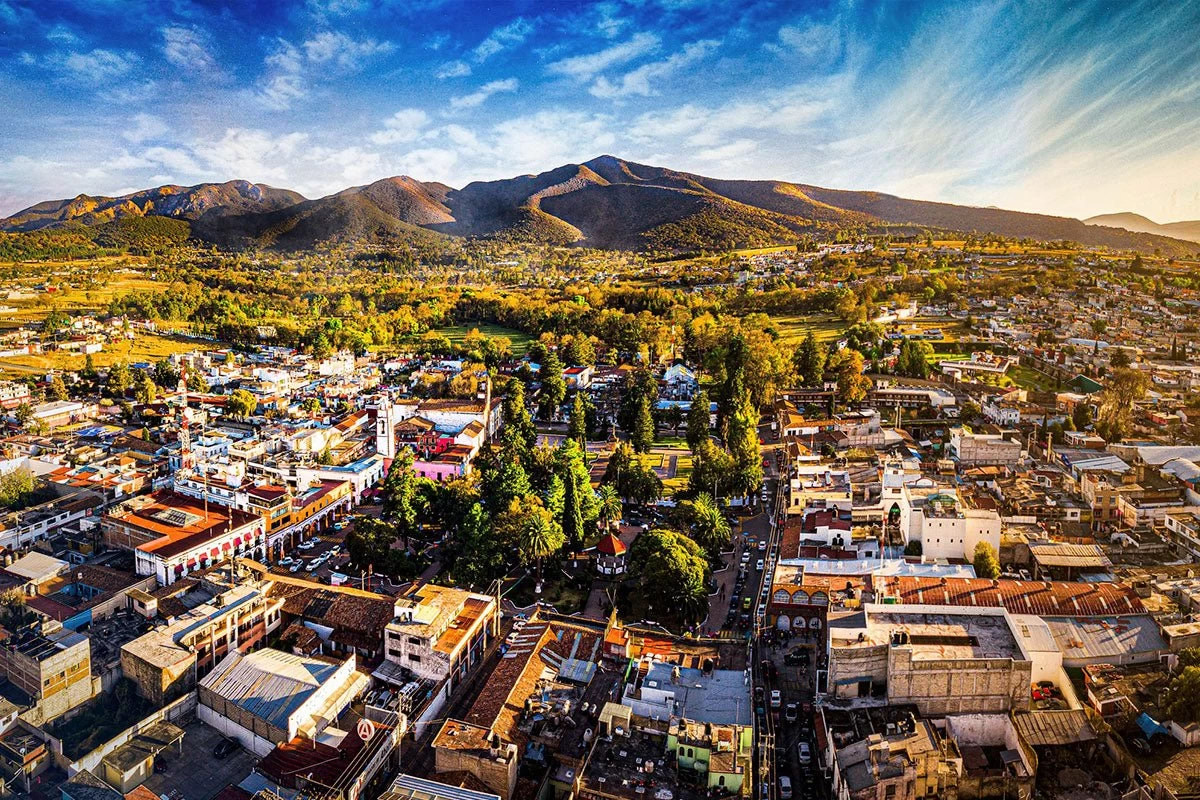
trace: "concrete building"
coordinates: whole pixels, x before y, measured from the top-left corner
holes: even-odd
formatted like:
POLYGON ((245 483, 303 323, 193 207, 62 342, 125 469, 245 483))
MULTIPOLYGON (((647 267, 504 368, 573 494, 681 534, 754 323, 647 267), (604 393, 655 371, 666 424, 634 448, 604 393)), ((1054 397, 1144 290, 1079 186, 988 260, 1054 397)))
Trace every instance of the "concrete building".
POLYGON ((884 509, 885 513, 896 518, 901 538, 905 543, 916 541, 921 544, 923 556, 930 559, 972 559, 977 545, 981 542, 987 542, 998 555, 1000 550, 1002 524, 999 514, 993 510, 972 508, 963 499, 955 488, 934 484, 929 481, 920 481, 900 486, 889 508, 884 509))
POLYGON ((210 503, 170 491, 160 491, 150 495, 133 498, 111 509, 102 522, 103 537, 107 546, 134 551, 135 571, 140 575, 155 575, 161 585, 168 585, 190 573, 234 556, 247 556, 265 560, 266 550, 264 520, 262 516, 210 503))
POLYGON ((396 617, 387 626, 385 634, 385 659, 389 663, 409 671, 418 678, 438 681, 449 680, 449 689, 457 685, 478 663, 492 638, 496 615, 495 597, 426 583, 397 601, 395 607, 396 617))
POLYGON ((165 624, 124 645, 121 649, 120 660, 124 674, 136 683, 139 693, 158 704, 163 704, 195 688, 196 681, 202 678, 230 652, 248 653, 263 645, 269 635, 280 628, 283 599, 269 596, 267 587, 247 584, 233 587, 202 587, 195 593, 210 598, 176 616, 160 613, 159 604, 172 597, 163 593, 140 593, 134 598, 135 610, 146 616, 163 620, 165 624))
POLYGON ((884 800, 888 798, 913 798, 936 797, 940 800, 957 800, 959 754, 953 740, 947 737, 928 720, 919 718, 919 712, 912 706, 890 706, 885 708, 843 709, 823 708, 818 721, 822 734, 817 739, 827 743, 826 763, 832 768, 833 797, 839 800, 884 800))
POLYGON ((912 703, 924 715, 937 716, 960 713, 999 713, 1029 708, 1033 663, 1009 614, 1002 609, 961 607, 869 605, 861 613, 830 623, 828 691, 836 698, 885 696, 890 704, 912 703))
POLYGON ((969 432, 962 428, 952 430, 949 447, 949 455, 962 467, 989 465, 1015 467, 1021 463, 1023 455, 1023 446, 1020 439, 1001 434, 977 434, 969 432))
POLYGON ((277 746, 301 735, 313 741, 366 688, 368 679, 356 670, 353 655, 342 662, 306 658, 268 648, 247 654, 235 651, 228 654, 199 685, 198 717, 262 758, 277 746))
POLYGON ((93 697, 99 687, 92 677, 90 642, 86 635, 67 630, 54 621, 19 629, 0 640, 0 673, 32 698, 39 708, 42 720, 50 720, 62 715, 93 697))

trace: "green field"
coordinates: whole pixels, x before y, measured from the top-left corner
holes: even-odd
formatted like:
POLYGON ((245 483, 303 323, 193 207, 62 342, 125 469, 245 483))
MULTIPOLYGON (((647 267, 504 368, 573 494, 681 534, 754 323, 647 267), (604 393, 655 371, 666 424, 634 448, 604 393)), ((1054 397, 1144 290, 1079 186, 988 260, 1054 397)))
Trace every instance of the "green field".
POLYGON ((532 338, 525 333, 490 323, 467 322, 461 325, 438 328, 432 331, 445 336, 456 345, 460 344, 473 328, 483 334, 492 337, 506 337, 510 340, 514 355, 519 356, 524 355, 532 338))
POLYGON ((848 326, 843 320, 831 314, 816 314, 812 315, 771 315, 772 322, 780 335, 780 342, 796 345, 812 330, 817 342, 828 342, 837 338, 848 326))

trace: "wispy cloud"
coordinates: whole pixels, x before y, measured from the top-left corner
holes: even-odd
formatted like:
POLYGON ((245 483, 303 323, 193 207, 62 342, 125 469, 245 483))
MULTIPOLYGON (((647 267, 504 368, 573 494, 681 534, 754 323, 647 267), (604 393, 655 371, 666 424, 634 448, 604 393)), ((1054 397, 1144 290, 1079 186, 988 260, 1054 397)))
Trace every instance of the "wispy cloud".
POLYGON ((169 131, 169 128, 162 119, 154 115, 146 113, 138 113, 132 119, 132 125, 123 132, 123 137, 131 142, 139 143, 156 138, 169 131))
POLYGON ((534 29, 533 23, 522 17, 518 17, 505 25, 496 28, 472 52, 473 58, 476 63, 482 63, 494 56, 506 50, 522 45, 534 29))
POLYGON ((471 94, 453 97, 450 102, 452 109, 457 109, 473 108, 481 105, 489 98, 497 93, 508 92, 515 92, 519 87, 519 81, 515 78, 508 78, 487 83, 471 94))
POLYGON ((439 66, 435 72, 435 76, 440 79, 470 76, 472 71, 470 66, 462 60, 455 60, 454 61, 446 62, 439 66))
POLYGON ((391 53, 395 47, 389 42, 376 40, 372 38, 355 39, 342 32, 334 31, 323 31, 304 42, 303 48, 309 62, 320 65, 333 64, 345 70, 358 71, 363 67, 365 61, 374 56, 391 53))
POLYGON ((73 79, 98 84, 120 78, 134 71, 141 64, 141 59, 137 54, 126 51, 97 48, 89 51, 82 51, 63 53, 53 53, 47 56, 44 62, 48 67, 73 79))
POLYGON ((160 32, 163 38, 162 52, 168 62, 187 71, 209 74, 219 71, 219 64, 211 52, 211 39, 207 33, 196 27, 177 25, 169 25, 161 28, 160 32))
POLYGON ((549 72, 581 80, 588 80, 604 70, 622 65, 655 51, 660 47, 661 39, 655 33, 639 32, 626 41, 592 53, 574 56, 551 63, 547 68, 549 72))
POLYGON ((643 65, 623 75, 619 80, 611 81, 601 75, 589 89, 591 94, 603 98, 614 98, 632 95, 648 96, 655 93, 652 83, 668 77, 682 69, 699 61, 716 51, 721 43, 715 40, 703 40, 685 45, 681 51, 663 60, 643 65))

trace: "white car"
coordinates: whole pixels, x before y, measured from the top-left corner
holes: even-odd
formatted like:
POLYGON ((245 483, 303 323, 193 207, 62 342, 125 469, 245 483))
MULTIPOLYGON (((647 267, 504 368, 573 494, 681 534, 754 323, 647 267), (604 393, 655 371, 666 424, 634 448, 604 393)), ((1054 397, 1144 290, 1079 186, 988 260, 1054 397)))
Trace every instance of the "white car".
POLYGON ((763 559, 759 559, 756 563, 756 568, 758 571, 762 571, 764 567, 764 561, 763 559))
POLYGON ((812 763, 812 758, 809 743, 805 741, 800 741, 797 745, 797 752, 799 765, 806 766, 812 763))
POLYGON ((303 566, 303 561, 297 561, 290 567, 289 572, 294 573, 298 572, 303 566))
POLYGON ((770 708, 778 710, 782 705, 782 700, 781 691, 777 689, 772 689, 770 696, 770 708))
POLYGON ((295 559, 289 557, 285 557, 280 559, 278 563, 281 566, 290 566, 295 563, 295 559))

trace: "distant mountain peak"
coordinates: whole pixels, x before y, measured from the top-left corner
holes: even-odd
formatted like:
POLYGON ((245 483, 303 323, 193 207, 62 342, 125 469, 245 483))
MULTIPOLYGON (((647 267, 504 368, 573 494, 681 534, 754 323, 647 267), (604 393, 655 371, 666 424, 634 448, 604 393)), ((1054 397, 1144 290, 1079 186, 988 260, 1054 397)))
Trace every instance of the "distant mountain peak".
POLYGON ((0 231, 20 232, 73 225, 97 226, 126 217, 163 216, 186 221, 194 238, 222 245, 300 250, 325 242, 368 242, 382 244, 442 235, 491 237, 597 247, 660 250, 716 250, 796 241, 803 236, 824 237, 839 229, 872 230, 899 235, 918 235, 929 230, 951 233, 989 232, 1019 238, 1075 241, 1085 245, 1189 255, 1196 249, 1180 239, 1200 240, 1200 223, 1159 224, 1135 214, 1104 215, 1087 221, 985 207, 972 207, 908 199, 872 191, 847 191, 775 180, 725 180, 627 160, 605 153, 584 162, 505 179, 472 182, 459 189, 402 175, 386 177, 310 201, 297 193, 241 179, 188 186, 165 185, 114 198, 81 194, 71 199, 39 203, 0 221, 0 231))

